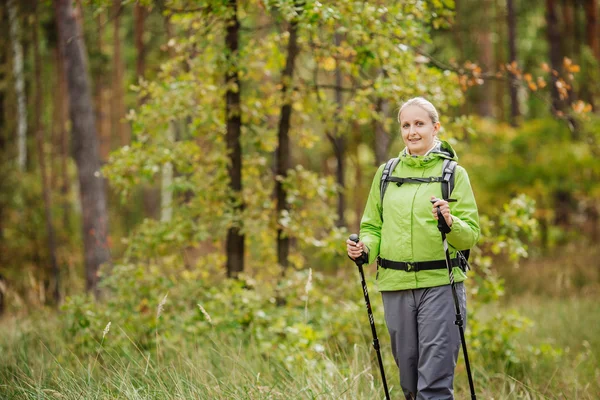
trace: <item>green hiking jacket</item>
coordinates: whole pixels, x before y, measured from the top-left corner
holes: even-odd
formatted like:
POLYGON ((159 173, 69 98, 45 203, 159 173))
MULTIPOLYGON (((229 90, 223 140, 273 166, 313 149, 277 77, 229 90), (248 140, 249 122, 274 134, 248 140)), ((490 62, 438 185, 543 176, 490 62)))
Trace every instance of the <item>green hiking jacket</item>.
MULTIPOLYGON (((380 197, 380 180, 385 166, 381 165, 374 177, 360 227, 360 239, 368 248, 369 264, 379 257, 392 261, 415 262, 445 260, 445 254, 440 233, 437 227, 437 221, 432 214, 431 195, 442 198, 441 182, 424 183, 420 184, 406 183, 399 187, 391 181, 387 187, 383 203, 383 215, 380 197)), ((457 250, 469 249, 475 245, 480 235, 478 210, 466 170, 458 164, 454 172, 455 184, 450 197, 458 201, 449 204, 453 220, 451 231, 447 236, 451 258, 455 258, 457 250)), ((445 158, 458 160, 456 153, 447 142, 442 141, 424 156, 410 156, 405 148, 399 155, 400 161, 391 175, 399 177, 437 177, 442 175, 442 165, 445 158)), ((379 291, 391 291, 424 288, 450 284, 447 268, 442 269, 407 272, 379 267, 377 275, 379 291)), ((466 280, 466 274, 458 267, 453 267, 455 282, 460 282, 466 280)))

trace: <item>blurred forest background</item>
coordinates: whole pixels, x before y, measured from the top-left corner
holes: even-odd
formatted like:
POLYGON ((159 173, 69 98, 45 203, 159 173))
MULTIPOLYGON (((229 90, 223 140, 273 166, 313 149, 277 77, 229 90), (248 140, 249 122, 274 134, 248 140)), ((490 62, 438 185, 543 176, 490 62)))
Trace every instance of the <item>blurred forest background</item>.
MULTIPOLYGON (((356 1, 275 0, 0 0, 0 398, 52 398, 361 399, 384 398, 356 268, 345 256, 345 238, 357 230, 375 169, 403 148, 395 116, 403 100, 422 95, 439 108, 443 130, 440 137, 451 142, 470 176, 482 217, 482 239, 472 253, 467 340, 479 398, 600 399, 600 249, 600 161, 600 2, 596 0, 449 0, 356 1)), ((367 273, 392 396, 400 399, 397 370, 393 362, 372 266, 367 273)), ((469 396, 462 355, 455 384, 457 399, 469 396)))

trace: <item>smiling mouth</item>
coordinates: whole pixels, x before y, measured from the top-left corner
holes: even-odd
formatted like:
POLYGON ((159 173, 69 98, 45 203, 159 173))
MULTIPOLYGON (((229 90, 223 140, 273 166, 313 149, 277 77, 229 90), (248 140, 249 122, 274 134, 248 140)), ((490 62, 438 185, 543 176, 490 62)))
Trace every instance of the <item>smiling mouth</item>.
POLYGON ((409 142, 413 143, 417 142, 421 140, 421 138, 411 138, 413 139, 409 139, 409 142))

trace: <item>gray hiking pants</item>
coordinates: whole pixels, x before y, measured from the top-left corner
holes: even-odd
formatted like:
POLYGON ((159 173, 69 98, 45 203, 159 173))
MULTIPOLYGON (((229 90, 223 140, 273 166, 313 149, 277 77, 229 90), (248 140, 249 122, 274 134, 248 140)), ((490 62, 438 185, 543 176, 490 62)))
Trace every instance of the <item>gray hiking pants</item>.
MULTIPOLYGON (((453 386, 454 372, 460 346, 460 335, 456 323, 455 307, 450 285, 429 288, 398 291, 382 291, 385 318, 390 336, 392 351, 400 373, 400 384, 407 400, 453 400, 453 386)), ((464 324, 466 326, 466 295, 463 283, 457 283, 456 288, 464 324)))

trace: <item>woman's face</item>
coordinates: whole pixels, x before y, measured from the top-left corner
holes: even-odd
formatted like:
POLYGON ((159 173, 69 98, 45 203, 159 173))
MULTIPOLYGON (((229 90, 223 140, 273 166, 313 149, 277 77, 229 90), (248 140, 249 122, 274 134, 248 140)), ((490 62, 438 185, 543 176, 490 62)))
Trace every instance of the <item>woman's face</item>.
POLYGON ((440 123, 433 123, 428 113, 422 108, 413 104, 404 109, 400 116, 400 122, 402 138, 411 155, 423 155, 432 148, 434 140, 440 127, 440 123))

